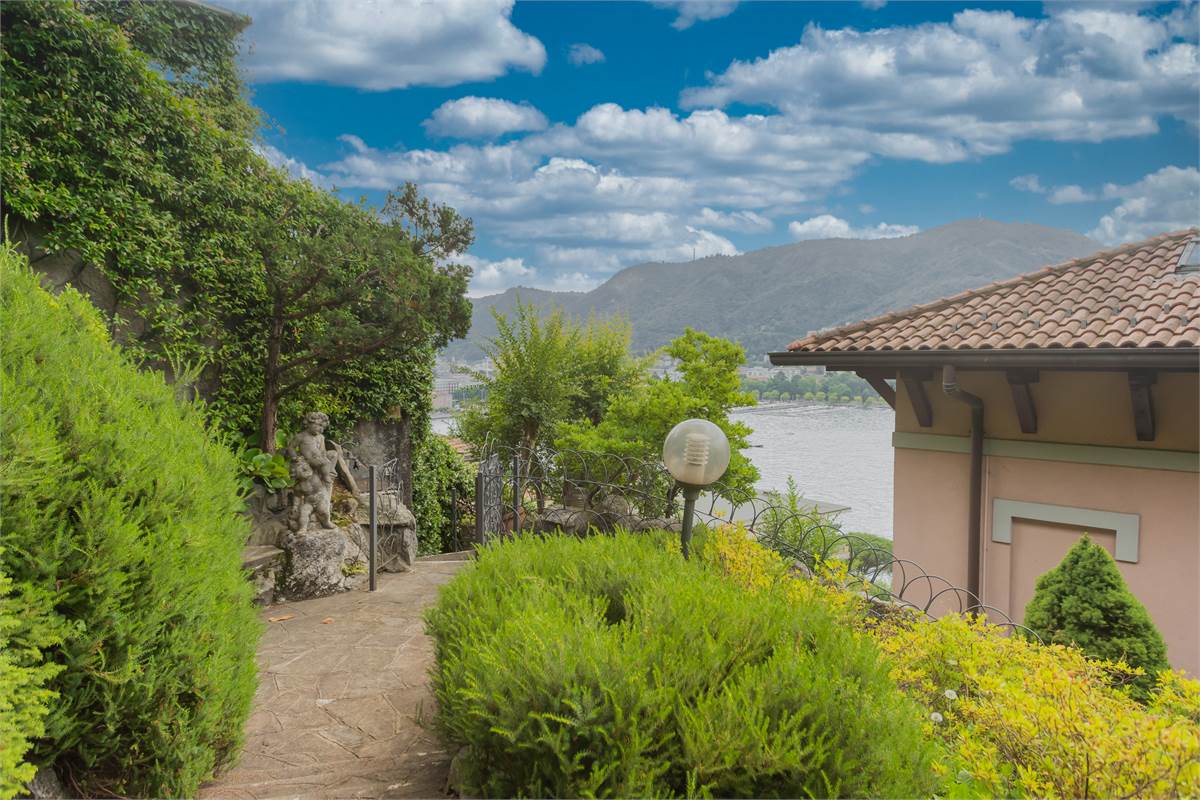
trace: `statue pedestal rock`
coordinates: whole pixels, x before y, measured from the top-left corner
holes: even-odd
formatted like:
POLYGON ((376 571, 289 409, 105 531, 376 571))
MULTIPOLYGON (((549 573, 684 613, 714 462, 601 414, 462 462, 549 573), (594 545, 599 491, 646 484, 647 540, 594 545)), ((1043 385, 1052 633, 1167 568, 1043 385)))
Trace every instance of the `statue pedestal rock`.
MULTIPOLYGON (((287 452, 294 482, 287 532, 279 543, 286 553, 286 562, 278 592, 290 600, 323 596, 360 587, 367 582, 369 543, 369 498, 365 493, 355 497, 339 494, 350 505, 344 508, 341 499, 336 510, 332 501, 338 455, 335 450, 327 450, 323 434, 329 420, 322 412, 312 412, 304 416, 304 430, 291 439, 287 452)), ((383 492, 378 495, 377 513, 378 537, 377 547, 378 563, 382 571, 408 571, 416 558, 415 518, 394 493, 383 492)))

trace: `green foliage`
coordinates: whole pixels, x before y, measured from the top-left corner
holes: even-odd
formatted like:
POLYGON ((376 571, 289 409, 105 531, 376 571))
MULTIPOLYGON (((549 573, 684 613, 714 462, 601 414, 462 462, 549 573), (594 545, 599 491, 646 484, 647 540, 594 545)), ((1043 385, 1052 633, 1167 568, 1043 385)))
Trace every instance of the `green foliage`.
POLYGON ((821 374, 802 374, 794 371, 790 375, 783 370, 779 370, 766 380, 746 379, 742 380, 742 388, 747 392, 759 394, 762 400, 813 400, 819 395, 829 402, 853 402, 871 404, 880 404, 884 402, 867 381, 852 373, 842 372, 828 372, 821 374))
POLYGON ((432 681, 439 708, 438 725, 450 743, 469 746, 462 791, 478 796, 688 796, 747 797, 921 796, 931 791, 930 750, 920 734, 920 711, 897 693, 869 640, 839 624, 833 612, 818 600, 796 608, 778 590, 750 593, 696 561, 685 561, 650 536, 524 538, 491 546, 442 590, 439 604, 426 615, 438 657, 432 681))
POLYGON ((271 453, 265 452, 255 447, 250 447, 238 453, 238 461, 240 484, 244 493, 251 491, 256 482, 270 490, 275 491, 291 486, 292 482, 289 468, 284 456, 277 452, 271 453))
POLYGON ((612 397, 602 420, 598 425, 584 419, 563 427, 557 443, 561 448, 592 451, 656 461, 661 457, 662 444, 672 427, 685 419, 696 417, 707 419, 720 427, 730 439, 731 461, 722 483, 738 492, 752 491, 759 472, 741 451, 748 446, 749 427, 728 417, 732 408, 753 404, 753 397, 741 391, 737 370, 745 361, 744 351, 737 344, 689 328, 662 351, 674 359, 680 376, 647 379, 612 397))
POLYGON ((1148 707, 1112 684, 1130 676, 1128 666, 1090 659, 1076 647, 1034 642, 979 618, 950 615, 932 623, 905 612, 886 618, 871 631, 893 665, 891 673, 903 691, 928 710, 930 732, 940 744, 936 768, 945 779, 944 794, 962 797, 1195 797, 1200 791, 1200 728, 1195 721, 1200 705, 1200 685, 1168 670, 1161 673, 1148 707))
POLYGON ((119 315, 108 322, 116 337, 137 362, 161 368, 179 364, 207 364, 200 380, 211 416, 238 438, 260 429, 272 374, 283 386, 318 363, 325 371, 279 395, 276 416, 289 428, 304 410, 324 410, 332 417, 331 435, 343 435, 359 418, 383 418, 394 411, 411 417, 422 428, 430 400, 432 350, 464 329, 470 308, 464 298, 466 269, 434 263, 470 237, 469 223, 402 186, 380 213, 349 204, 269 166, 255 151, 251 135, 258 125, 236 72, 237 35, 247 20, 190 3, 102 0, 16 0, 5 4, 0 49, 0 110, 6 127, 0 143, 0 185, 10 230, 34 260, 73 252, 112 282, 119 315), (301 279, 297 292, 315 282, 304 297, 287 296, 280 312, 271 280, 301 279), (268 371, 269 331, 283 314, 280 369, 268 371), (407 311, 405 334, 384 339, 400 308, 407 311), (367 262, 340 263, 342 256, 362 256, 367 262), (333 255, 324 272, 315 259, 333 255), (353 347, 336 348, 338 335, 353 347), (302 259, 280 266, 283 257, 302 259))
POLYGON ((418 545, 420 555, 426 555, 454 551, 456 538, 451 516, 452 491, 457 492, 460 509, 471 504, 474 492, 474 472, 444 438, 430 433, 414 448, 413 463, 413 512, 418 522, 418 545))
POLYGON ((1145 672, 1134 680, 1132 688, 1136 696, 1146 699, 1159 671, 1169 669, 1164 641, 1145 608, 1128 589, 1111 555, 1085 535, 1072 547, 1059 565, 1038 578, 1034 596, 1026 607, 1024 624, 1048 643, 1073 644, 1094 658, 1112 661, 1120 660, 1145 672))
POLYGON ((924 709, 927 733, 938 745, 934 770, 941 778, 939 797, 1195 797, 1200 786, 1200 683, 1171 670, 1160 673, 1149 705, 1143 706, 1112 684, 1114 676, 1129 675, 1129 667, 1090 659, 1074 646, 1048 645, 1013 635, 1009 627, 991 625, 983 617, 948 615, 934 622, 914 612, 895 609, 884 616, 865 602, 858 583, 845 580, 844 569, 818 570, 816 580, 798 579, 788 560, 767 549, 738 526, 724 526, 712 532, 697 550, 699 557, 751 592, 779 588, 799 607, 807 606, 815 595, 834 610, 845 628, 868 631, 885 655, 897 686, 924 709))
POLYGON ((32 271, 6 247, 0 257, 0 306, 3 328, 0 383, 6 409, 0 420, 1 571, 12 583, 0 623, 6 641, 1 696, 11 691, 13 672, 25 685, 15 719, 25 737, 35 741, 29 763, 50 763, 88 794, 186 796, 236 753, 255 688, 255 650, 260 629, 241 567, 241 549, 249 533, 239 498, 236 459, 209 435, 197 407, 180 403, 159 374, 138 371, 109 341, 100 315, 72 289, 55 298, 40 288, 32 271), (47 706, 42 729, 36 705, 47 706))
POLYGON ((205 106, 225 128, 251 135, 260 117, 246 100, 236 61, 239 51, 238 36, 251 22, 250 18, 197 3, 162 0, 84 0, 82 7, 86 13, 120 26, 136 49, 146 54, 167 77, 181 96, 190 97, 205 106))
POLYGON ((300 181, 282 185, 275 212, 262 218, 256 237, 269 299, 259 332, 265 347, 260 435, 265 443, 273 440, 278 402, 325 378, 328 371, 348 361, 403 356, 415 341, 435 349, 444 346, 452 337, 464 335, 469 325, 469 304, 464 297, 470 270, 453 264, 438 266, 431 257, 446 258, 458 253, 472 242, 472 223, 449 208, 419 198, 412 183, 389 195, 381 219, 364 207, 347 204, 300 181))
MULTIPOLYGON (((45 686, 62 669, 61 665, 46 662, 42 652, 62 642, 62 630, 44 619, 22 620, 18 615, 29 598, 13 596, 12 581, 0 570, 0 799, 8 800, 22 791, 23 785, 33 778, 37 768, 24 759, 33 742, 45 733, 44 720, 57 696, 45 686)), ((33 594, 35 587, 23 587, 23 593, 33 594)), ((3 549, 0 547, 0 564, 3 564, 3 549)))
POLYGON ((836 558, 848 559, 848 569, 857 572, 876 569, 890 562, 892 555, 892 541, 880 536, 862 532, 845 533, 835 516, 820 513, 814 507, 804 506, 795 480, 788 475, 786 489, 782 492, 769 490, 765 493, 768 504, 755 526, 762 544, 790 558, 803 557, 811 566, 814 556, 819 559, 836 558))
POLYGON ((622 319, 603 320, 593 317, 581 325, 556 309, 544 315, 534 306, 518 302, 512 318, 492 308, 498 334, 483 347, 494 364, 494 376, 477 375, 484 383, 485 399, 468 407, 460 416, 458 433, 466 440, 478 446, 489 440, 494 444, 532 448, 555 437, 562 426, 577 419, 598 419, 614 395, 631 387, 644 375, 645 364, 629 356, 630 326, 622 319))

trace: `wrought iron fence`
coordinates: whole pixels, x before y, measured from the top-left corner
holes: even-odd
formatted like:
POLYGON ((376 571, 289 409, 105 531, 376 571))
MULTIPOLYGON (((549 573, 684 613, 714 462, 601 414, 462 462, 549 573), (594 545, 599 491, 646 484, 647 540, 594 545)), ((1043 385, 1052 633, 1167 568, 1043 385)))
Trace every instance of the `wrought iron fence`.
MULTIPOLYGON (((661 462, 587 451, 490 446, 481 454, 475 486, 475 540, 478 545, 524 532, 543 533, 558 530, 582 535, 592 531, 680 529, 682 508, 680 489, 661 462)), ((797 571, 810 576, 838 565, 848 588, 871 600, 877 609, 911 608, 933 619, 948 613, 986 615, 991 623, 1031 633, 1001 610, 983 603, 977 595, 861 536, 843 531, 835 518, 806 507, 796 507, 776 493, 760 494, 716 483, 703 493, 694 510, 694 523, 703 526, 739 524, 763 544, 793 562, 797 571)))

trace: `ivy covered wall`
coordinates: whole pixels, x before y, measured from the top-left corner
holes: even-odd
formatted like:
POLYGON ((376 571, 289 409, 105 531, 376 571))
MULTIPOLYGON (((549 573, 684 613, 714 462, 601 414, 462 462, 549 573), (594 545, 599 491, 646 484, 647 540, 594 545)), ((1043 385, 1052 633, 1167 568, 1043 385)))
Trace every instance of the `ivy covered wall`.
MULTIPOLYGON (((432 250, 401 242, 396 218, 421 206, 400 206, 390 222, 373 209, 349 203, 270 166, 256 151, 253 135, 259 121, 235 69, 239 34, 249 19, 187 3, 95 0, 14 0, 5 3, 0 41, 0 89, 4 127, 0 156, 6 236, 22 244, 35 268, 74 283, 99 300, 115 336, 138 361, 173 374, 199 372, 198 385, 218 426, 243 437, 258 432, 263 407, 267 330, 273 312, 272 257, 297 236, 330 248, 369 239, 373 246, 343 263, 317 263, 327 250, 311 251, 309 273, 342 279, 322 297, 323 305, 337 301, 339 288, 364 275, 388 275, 411 318, 402 335, 345 358, 320 360, 335 348, 337 325, 369 327, 387 303, 372 297, 331 318, 328 313, 284 312, 279 336, 298 361, 329 364, 278 399, 279 427, 290 430, 302 410, 321 409, 331 416, 333 437, 345 436, 358 420, 403 415, 418 433, 426 430, 434 350, 468 330, 470 311, 465 292, 469 271, 435 258, 432 250)), ((461 252, 470 241, 469 219, 448 250, 461 252)))

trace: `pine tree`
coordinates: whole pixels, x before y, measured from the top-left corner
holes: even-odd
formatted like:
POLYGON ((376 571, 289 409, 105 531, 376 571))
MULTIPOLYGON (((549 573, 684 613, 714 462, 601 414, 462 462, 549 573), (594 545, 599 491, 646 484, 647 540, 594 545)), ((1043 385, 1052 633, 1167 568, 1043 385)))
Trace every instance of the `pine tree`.
POLYGON ((1024 624, 1048 643, 1075 644, 1091 657, 1109 660, 1123 659, 1130 666, 1142 668, 1146 673, 1134 681, 1131 688, 1136 697, 1145 698, 1160 670, 1169 668, 1164 641, 1145 608, 1128 589, 1111 555, 1085 534, 1068 552, 1061 564, 1038 578, 1034 596, 1026 608, 1024 624))

